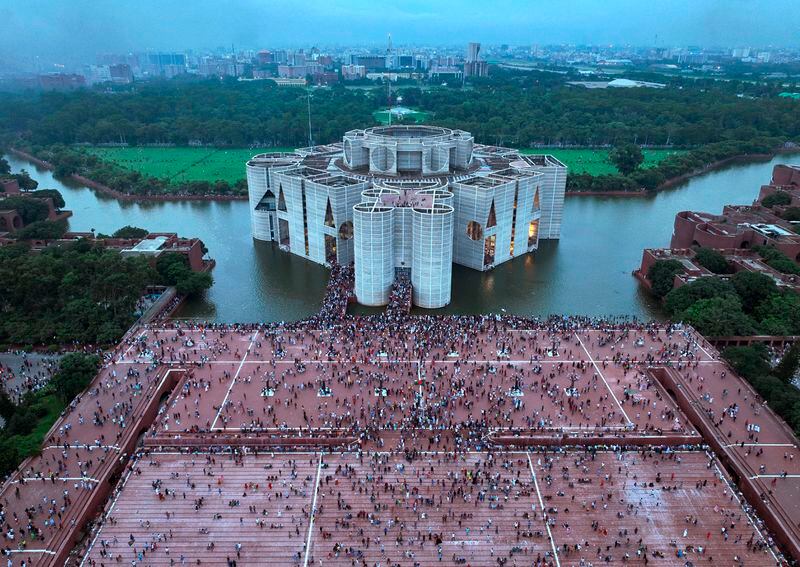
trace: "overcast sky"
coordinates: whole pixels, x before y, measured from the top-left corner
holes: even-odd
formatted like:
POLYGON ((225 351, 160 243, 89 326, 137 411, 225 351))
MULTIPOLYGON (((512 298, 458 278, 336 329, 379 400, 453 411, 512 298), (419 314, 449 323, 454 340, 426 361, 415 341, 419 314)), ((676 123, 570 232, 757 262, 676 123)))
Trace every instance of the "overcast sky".
POLYGON ((234 45, 238 48, 384 44, 389 32, 397 45, 411 44, 440 45, 478 41, 488 44, 507 43, 511 45, 561 43, 655 45, 748 46, 797 46, 800 42, 800 1, 791 0, 394 0, 0 0, 0 61, 10 66, 39 56, 46 61, 93 62, 96 53, 219 47, 234 45))

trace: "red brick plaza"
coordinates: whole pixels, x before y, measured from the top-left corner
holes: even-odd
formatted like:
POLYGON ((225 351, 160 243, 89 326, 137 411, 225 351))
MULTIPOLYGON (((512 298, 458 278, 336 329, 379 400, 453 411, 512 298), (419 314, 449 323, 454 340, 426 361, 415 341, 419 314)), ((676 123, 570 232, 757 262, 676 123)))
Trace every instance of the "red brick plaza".
POLYGON ((289 325, 235 326, 165 325, 135 328, 107 360, 98 376, 51 431, 41 455, 26 461, 2 490, 4 550, 13 565, 394 565, 729 565, 771 566, 800 558, 800 463, 797 440, 742 379, 733 374, 713 348, 691 329, 583 319, 530 320, 488 317, 375 317, 320 318, 289 325))

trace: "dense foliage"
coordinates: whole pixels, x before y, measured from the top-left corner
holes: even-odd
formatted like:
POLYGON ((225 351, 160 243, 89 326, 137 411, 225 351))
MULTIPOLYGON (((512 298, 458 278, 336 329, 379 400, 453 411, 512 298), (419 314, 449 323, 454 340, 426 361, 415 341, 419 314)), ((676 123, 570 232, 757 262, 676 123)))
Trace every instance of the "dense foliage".
POLYGON ((671 291, 665 297, 665 308, 671 318, 691 323, 701 333, 708 336, 735 336, 759 334, 774 335, 791 335, 800 334, 800 296, 793 291, 779 289, 772 278, 761 273, 742 271, 727 279, 712 277, 700 278, 671 291))
POLYGON ((791 196, 785 191, 777 191, 774 193, 769 195, 762 200, 761 204, 765 207, 771 208, 775 206, 783 206, 791 204, 791 196))
POLYGON ((115 231, 112 235, 114 238, 131 239, 143 238, 150 233, 145 229, 128 225, 127 225, 115 231))
POLYGON ((21 461, 39 451, 44 440, 44 436, 72 398, 86 388, 96 373, 100 358, 92 354, 71 353, 64 356, 59 363, 59 369, 45 388, 25 395, 20 404, 14 405, 3 390, 0 394, 0 413, 8 425, 0 431, 0 477, 4 477, 17 468, 21 461))
POLYGON ((800 435, 800 390, 790 381, 797 371, 800 354, 797 345, 792 346, 784 355, 779 364, 773 369, 770 364, 768 351, 763 344, 755 344, 750 346, 740 347, 729 347, 723 351, 723 355, 739 375, 743 376, 766 401, 773 410, 794 429, 795 433, 800 435))
POLYGON ((0 248, 0 343, 28 344, 77 343, 109 344, 117 341, 134 320, 136 304, 147 284, 157 283, 157 277, 145 258, 123 258, 119 252, 92 245, 84 240, 68 246, 48 248, 39 253, 33 253, 23 244, 0 248))
POLYGON ((59 370, 52 378, 50 384, 53 390, 59 397, 62 401, 67 402, 71 400, 78 394, 86 388, 96 372, 99 364, 99 358, 95 356, 89 356, 78 353, 71 353, 64 356, 59 363, 59 370))
POLYGON ((56 209, 60 209, 65 208, 66 204, 60 192, 55 189, 41 189, 28 192, 24 195, 31 197, 40 199, 47 198, 51 198, 56 209))
POLYGON ((170 252, 159 256, 156 263, 156 268, 163 284, 168 285, 175 286, 178 292, 187 296, 191 296, 198 295, 213 285, 213 278, 208 272, 193 272, 190 268, 186 257, 178 253, 170 252))
POLYGON ((644 156, 640 147, 631 143, 619 145, 612 149, 609 155, 610 160, 617 168, 622 175, 627 176, 634 172, 644 162, 644 156))
MULTIPOLYGON (((654 189, 668 179, 703 168, 710 163, 737 155, 772 152, 779 144, 800 138, 800 114, 795 101, 776 96, 781 86, 773 84, 757 85, 735 81, 697 81, 672 77, 666 89, 582 89, 565 84, 576 76, 547 73, 515 73, 494 69, 491 78, 474 80, 468 90, 456 87, 401 87, 397 92, 404 105, 422 109, 432 123, 469 130, 479 142, 519 147, 555 146, 628 147, 633 144, 693 147, 686 156, 675 156, 656 168, 638 169, 625 162, 620 170, 628 175, 569 175, 569 189, 579 191, 654 189)), ((338 141, 344 131, 374 125, 373 112, 387 106, 384 88, 347 89, 343 85, 313 90, 279 87, 268 81, 247 82, 187 79, 138 83, 129 91, 82 90, 70 93, 0 94, 0 136, 36 150, 56 144, 161 144, 253 147, 304 146, 308 144, 308 97, 311 92, 312 139, 316 144, 338 141)), ((212 184, 177 187, 81 157, 59 155, 59 174, 77 171, 120 191, 138 194, 228 192, 237 189, 212 184)))
POLYGON ((13 236, 19 241, 42 240, 51 240, 60 239, 67 231, 67 223, 63 220, 58 221, 38 221, 30 224, 15 232, 13 236))
POLYGON ((793 261, 781 251, 772 246, 757 246, 753 248, 761 257, 766 264, 778 271, 785 274, 800 274, 800 266, 793 261))
MULTIPOLYGON (((177 79, 170 81, 137 84, 135 91, 110 93, 85 89, 70 93, 42 93, 38 95, 5 95, 0 98, 0 123, 13 133, 29 132, 28 141, 40 145, 86 143, 96 144, 125 142, 131 144, 159 143, 246 146, 307 146, 308 134, 307 90, 299 88, 282 88, 269 81, 249 82, 177 79)), ((350 90, 341 88, 314 90, 311 103, 314 142, 325 143, 338 139, 349 129, 374 124, 372 113, 385 98, 385 91, 350 90)))
POLYGON ((651 284, 651 290, 657 297, 661 298, 667 295, 673 288, 675 275, 683 271, 683 265, 678 260, 672 259, 667 260, 658 260, 648 269, 647 277, 651 284))
POLYGON ((724 255, 717 250, 712 248, 702 247, 696 250, 695 259, 696 262, 710 271, 717 274, 722 274, 730 272, 730 267, 724 255))
POLYGON ((49 209, 46 203, 40 200, 30 198, 20 195, 13 195, 3 199, 0 203, 3 209, 16 210, 22 220, 23 224, 27 224, 45 220, 48 217, 49 209))

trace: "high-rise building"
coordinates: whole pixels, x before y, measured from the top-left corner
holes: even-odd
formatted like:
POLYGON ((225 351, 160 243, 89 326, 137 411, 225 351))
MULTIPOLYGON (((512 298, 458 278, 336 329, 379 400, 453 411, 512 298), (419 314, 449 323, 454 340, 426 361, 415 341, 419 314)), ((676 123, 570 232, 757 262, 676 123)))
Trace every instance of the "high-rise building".
POLYGON ((453 263, 484 271, 537 249, 540 239, 559 239, 567 168, 550 155, 522 155, 510 148, 476 145, 470 133, 438 127, 414 125, 378 127, 347 132, 342 143, 300 149, 290 154, 259 154, 246 163, 253 238, 275 242, 284 250, 323 265, 355 263, 356 295, 361 304, 386 305, 397 271, 409 271, 414 305, 434 309, 449 304, 453 263))
POLYGON ((469 42, 467 49, 467 57, 466 62, 475 62, 479 60, 480 44, 475 42, 469 42))
POLYGON ((480 43, 472 42, 468 44, 465 63, 464 66, 464 76, 467 77, 473 76, 482 77, 488 76, 488 63, 480 60, 479 56, 480 50, 480 43))

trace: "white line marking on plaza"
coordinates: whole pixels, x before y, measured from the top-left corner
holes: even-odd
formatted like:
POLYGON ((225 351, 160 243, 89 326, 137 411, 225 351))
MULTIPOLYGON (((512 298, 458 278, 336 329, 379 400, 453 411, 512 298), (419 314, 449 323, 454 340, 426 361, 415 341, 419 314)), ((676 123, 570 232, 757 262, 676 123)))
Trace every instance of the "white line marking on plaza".
MULTIPOLYGON (((741 500, 738 495, 736 489, 731 484, 718 465, 715 457, 707 452, 706 453, 711 458, 719 478, 723 480, 728 489, 736 500, 738 504, 745 514, 754 531, 759 534, 760 537, 766 541, 766 539, 763 535, 762 532, 756 524, 751 516, 744 507, 741 500)), ((782 565, 772 548, 768 547, 769 550, 777 565, 782 565)))
POLYGON ((56 555, 56 552, 50 550, 42 549, 8 549, 7 552, 10 553, 41 553, 45 554, 56 555))
POLYGON ((709 359, 713 360, 714 358, 702 345, 701 343, 702 339, 694 338, 695 343, 709 359))
POLYGON ((759 474, 748 477, 752 480, 756 479, 777 478, 800 478, 800 474, 789 474, 785 475, 781 474, 759 474))
POLYGON ((781 447, 795 447, 795 445, 791 443, 736 443, 732 443, 725 445, 727 448, 733 447, 781 447))
POLYGON ((549 526, 549 522, 546 516, 544 504, 539 487, 535 471, 531 460, 530 453, 526 451, 527 458, 537 494, 541 510, 542 517, 548 534, 552 548, 557 567, 560 567, 560 563, 555 543, 549 526))
POLYGON ((320 451, 319 456, 318 465, 311 511, 306 546, 304 562, 304 567, 307 567, 310 555, 311 544, 311 540, 313 533, 313 525, 316 513, 317 500, 319 484, 321 474, 322 460, 322 454, 320 451))
MULTIPOLYGON (((103 449, 112 449, 118 451, 120 450, 119 446, 115 445, 108 445, 86 444, 70 444, 67 448, 78 449, 86 449, 90 450, 103 449)), ((63 450, 65 446, 63 445, 51 445, 43 448, 43 450, 49 450, 56 449, 63 450)))
POLYGON ((148 334, 147 329, 141 333, 119 358, 117 362, 122 362, 127 356, 131 349, 139 343, 144 336, 148 334))
POLYGON ((123 480, 117 493, 114 497, 110 506, 102 521, 83 558, 80 563, 80 567, 83 566, 90 554, 101 532, 112 512, 126 485, 134 470, 134 466, 136 462, 136 459, 134 459, 127 474, 123 480))
POLYGON ((579 336, 577 332, 573 334, 578 340, 582 348, 605 384, 607 388, 629 425, 633 427, 633 423, 623 408, 621 404, 608 383, 599 367, 579 336))
MULTIPOLYGON (((23 482, 50 481, 61 481, 65 482, 70 481, 88 481, 96 483, 100 483, 100 480, 90 477, 53 477, 53 480, 49 477, 25 477, 23 482)), ((14 480, 9 483, 16 484, 20 482, 20 480, 14 480)))
POLYGON ((234 376, 223 400, 212 424, 211 429, 213 430, 227 402, 229 396, 245 362, 259 333, 257 330, 253 336, 234 376))

